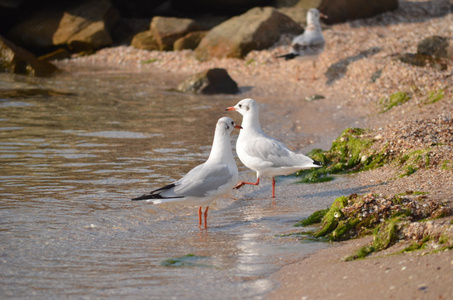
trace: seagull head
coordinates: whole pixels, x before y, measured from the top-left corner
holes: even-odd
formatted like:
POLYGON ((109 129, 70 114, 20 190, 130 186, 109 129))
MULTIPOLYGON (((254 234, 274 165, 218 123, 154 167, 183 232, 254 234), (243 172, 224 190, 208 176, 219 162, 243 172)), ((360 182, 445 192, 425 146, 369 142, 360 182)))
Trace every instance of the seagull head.
POLYGON ((219 130, 229 134, 233 131, 234 128, 238 129, 242 129, 242 127, 241 126, 236 124, 231 118, 227 117, 223 117, 219 119, 216 126, 216 130, 219 130))
POLYGON ((308 10, 307 15, 307 24, 315 24, 319 25, 319 21, 320 17, 325 18, 327 18, 327 16, 321 13, 320 12, 319 10, 315 8, 312 8, 308 10))
POLYGON ((256 102, 252 99, 251 98, 247 98, 240 101, 233 107, 229 107, 225 110, 230 111, 236 111, 243 115, 244 116, 250 112, 258 112, 258 106, 256 102))

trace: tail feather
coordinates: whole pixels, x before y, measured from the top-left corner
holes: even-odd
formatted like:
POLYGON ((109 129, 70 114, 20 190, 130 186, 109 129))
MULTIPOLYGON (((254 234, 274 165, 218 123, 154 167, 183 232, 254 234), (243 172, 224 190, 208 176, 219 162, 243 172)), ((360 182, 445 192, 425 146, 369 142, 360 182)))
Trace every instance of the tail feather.
POLYGON ((323 165, 323 163, 319 161, 313 160, 313 164, 317 166, 322 167, 323 165))
MULTIPOLYGON (((152 191, 148 194, 145 194, 141 196, 134 198, 130 199, 133 201, 141 200, 156 199, 168 199, 170 198, 166 198, 161 195, 162 192, 170 189, 176 186, 175 185, 174 183, 173 183, 152 191)), ((169 199, 178 198, 183 198, 183 196, 179 196, 181 197, 172 197, 169 199)))
POLYGON ((294 53, 293 53, 290 53, 282 55, 278 56, 275 57, 279 58, 285 58, 285 60, 288 60, 293 59, 299 55, 294 53))

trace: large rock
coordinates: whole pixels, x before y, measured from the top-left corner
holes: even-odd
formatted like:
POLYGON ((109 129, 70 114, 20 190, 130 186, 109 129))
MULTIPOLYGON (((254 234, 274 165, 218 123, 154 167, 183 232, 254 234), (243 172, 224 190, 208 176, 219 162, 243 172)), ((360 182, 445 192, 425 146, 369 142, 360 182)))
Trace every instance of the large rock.
POLYGON ((11 42, 7 40, 0 36, 0 72, 9 72, 19 74, 37 76, 49 76, 58 70, 55 66, 47 62, 39 60, 31 53, 26 50, 15 45, 11 42))
POLYGON ((179 84, 177 89, 182 92, 186 92, 206 94, 234 94, 238 93, 238 86, 236 82, 230 77, 225 69, 213 68, 193 75, 188 78, 179 84))
POLYGON ((149 51, 154 50, 158 50, 160 49, 159 45, 150 30, 147 31, 141 32, 137 34, 132 38, 131 45, 132 46, 138 49, 149 50, 149 51))
POLYGON ((207 33, 206 31, 194 31, 196 32, 191 32, 175 41, 173 46, 175 51, 177 51, 187 49, 193 50, 196 49, 196 48, 207 33))
POLYGON ((305 27, 306 23, 306 19, 307 11, 312 8, 317 8, 321 4, 322 0, 275 0, 275 7, 281 12, 288 16, 295 21, 304 27, 305 27))
POLYGON ((278 40, 283 33, 298 34, 303 31, 301 26, 287 16, 270 7, 262 8, 258 7, 250 10, 244 14, 230 19, 213 28, 202 40, 195 51, 196 58, 202 61, 208 60, 214 57, 227 57, 244 58, 251 50, 260 50, 268 48, 278 41, 278 40))
POLYGON ((398 0, 322 0, 321 4, 318 8, 321 12, 328 16, 328 18, 324 20, 325 23, 332 24, 343 22, 356 19, 367 18, 389 11, 397 9, 398 5, 398 0))
POLYGON ((109 32, 112 25, 119 20, 119 14, 113 7, 109 0, 88 0, 80 4, 74 5, 61 9, 39 11, 33 14, 28 18, 11 28, 7 36, 17 44, 34 49, 39 48, 50 48, 53 46, 70 45, 76 43, 81 43, 86 44, 95 49, 109 45, 113 42, 109 32))
POLYGON ((163 17, 157 16, 152 19, 150 26, 150 30, 159 45, 160 49, 166 51, 173 50, 173 45, 176 40, 184 36, 188 33, 193 31, 197 31, 201 29, 200 25, 195 21, 191 19, 187 19, 168 17, 163 17))

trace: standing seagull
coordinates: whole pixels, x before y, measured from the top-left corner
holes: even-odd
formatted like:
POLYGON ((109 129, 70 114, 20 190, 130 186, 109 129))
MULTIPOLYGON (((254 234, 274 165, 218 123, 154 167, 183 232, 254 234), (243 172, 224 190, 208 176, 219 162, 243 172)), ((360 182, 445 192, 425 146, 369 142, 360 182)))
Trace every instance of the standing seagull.
POLYGON ((316 60, 320 53, 324 52, 325 42, 321 28, 319 19, 320 17, 327 18, 327 17, 319 12, 317 8, 313 8, 307 11, 307 25, 303 34, 296 36, 293 40, 291 44, 291 52, 287 54, 276 57, 282 57, 288 60, 298 57, 299 58, 307 58, 313 60, 313 76, 312 80, 315 80, 316 60))
POLYGON ((243 164, 257 173, 257 182, 253 183, 241 181, 235 186, 236 190, 245 184, 258 185, 260 180, 261 175, 272 177, 272 198, 275 198, 275 181, 274 176, 281 175, 288 175, 302 169, 306 169, 316 167, 320 167, 322 164, 302 154, 298 154, 291 151, 282 143, 266 135, 262 129, 259 120, 259 111, 258 104, 252 99, 248 98, 240 101, 233 107, 228 107, 226 111, 236 111, 243 115, 242 129, 237 140, 236 149, 239 158, 243 164))
POLYGON ((148 194, 145 194, 131 200, 151 200, 152 204, 157 204, 170 202, 175 203, 179 203, 191 206, 199 206, 199 224, 201 229, 202 223, 202 206, 207 206, 204 215, 204 228, 207 229, 207 215, 209 206, 214 200, 231 191, 239 179, 238 174, 238 169, 234 159, 231 146, 230 135, 234 128, 242 128, 229 117, 223 117, 218 120, 216 127, 212 148, 209 157, 206 162, 195 167, 179 180, 173 183, 152 191, 148 194))

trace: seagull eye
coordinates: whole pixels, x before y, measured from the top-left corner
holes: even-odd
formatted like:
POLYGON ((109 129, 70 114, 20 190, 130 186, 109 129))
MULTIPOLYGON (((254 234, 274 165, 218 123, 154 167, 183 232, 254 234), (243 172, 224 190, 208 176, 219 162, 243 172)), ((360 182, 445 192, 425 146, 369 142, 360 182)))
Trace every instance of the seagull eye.
POLYGON ((234 121, 233 122, 232 120, 231 125, 234 126, 234 121))
POLYGON ((240 107, 238 108, 242 108, 242 104, 237 105, 240 107))

